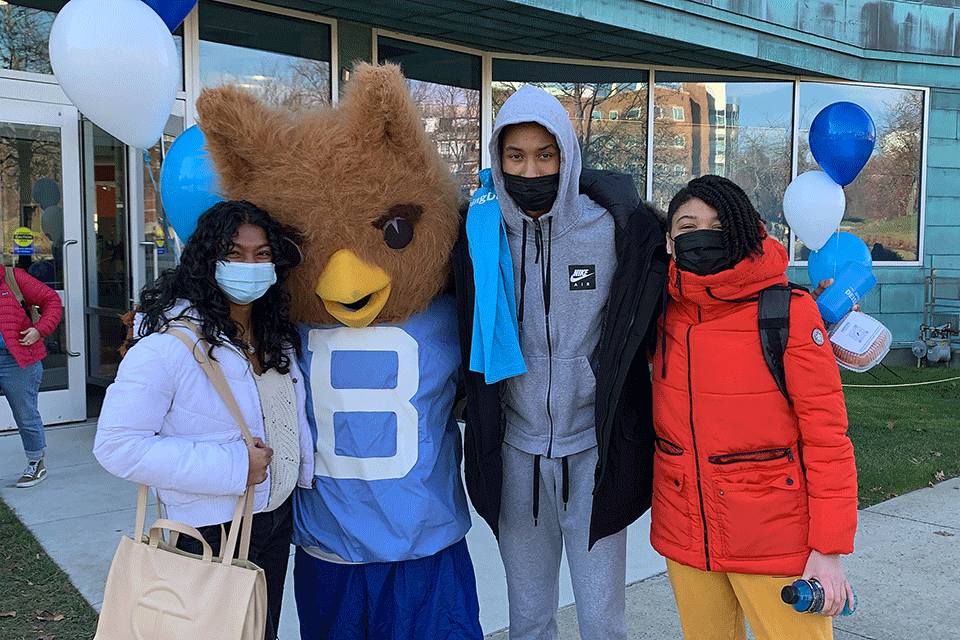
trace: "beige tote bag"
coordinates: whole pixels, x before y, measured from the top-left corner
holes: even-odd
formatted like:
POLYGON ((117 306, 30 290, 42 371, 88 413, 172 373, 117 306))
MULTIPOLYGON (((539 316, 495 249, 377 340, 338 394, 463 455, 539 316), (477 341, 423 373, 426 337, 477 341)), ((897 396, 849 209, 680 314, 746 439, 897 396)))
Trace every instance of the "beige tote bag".
MULTIPOLYGON (((263 640, 266 622, 266 584, 263 570, 247 559, 252 522, 253 486, 248 487, 238 501, 227 540, 220 557, 213 557, 211 548, 194 527, 161 517, 144 533, 148 487, 140 484, 134 538, 123 537, 112 562, 107 580, 102 607, 94 640, 188 640, 196 638, 207 640, 263 640), (164 530, 190 536, 201 542, 204 554, 196 555, 178 549, 162 535, 164 530)), ((190 347, 239 423, 247 442, 252 445, 253 440, 219 366, 206 357, 207 342, 196 343, 179 330, 170 328, 169 333, 176 335, 190 347)), ((195 333, 194 325, 182 322, 195 333)))

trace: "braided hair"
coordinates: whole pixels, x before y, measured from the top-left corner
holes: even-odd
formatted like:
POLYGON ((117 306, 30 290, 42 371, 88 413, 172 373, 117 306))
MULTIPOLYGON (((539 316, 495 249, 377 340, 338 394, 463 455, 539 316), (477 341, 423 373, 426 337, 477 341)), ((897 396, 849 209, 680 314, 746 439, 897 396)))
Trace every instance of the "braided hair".
MULTIPOLYGON (((248 223, 262 228, 271 248, 278 281, 261 297, 253 302, 251 328, 258 344, 256 355, 263 370, 274 368, 281 374, 289 373, 290 359, 284 349, 293 348, 299 357, 302 343, 299 334, 289 318, 290 295, 285 288, 287 277, 298 260, 289 256, 296 251, 293 240, 299 238, 298 232, 277 222, 264 211, 247 201, 224 201, 214 205, 199 217, 196 228, 185 245, 178 265, 164 272, 141 292, 139 310, 143 317, 139 332, 129 346, 139 338, 163 329, 167 323, 177 318, 167 318, 166 314, 180 300, 188 301, 199 320, 199 330, 212 348, 229 342, 243 350, 245 346, 239 335, 239 326, 231 319, 229 302, 219 288, 215 278, 216 263, 226 258, 241 224, 248 223)), ((189 311, 176 317, 190 318, 189 311)))
POLYGON ((724 242, 735 264, 748 256, 763 254, 762 243, 767 234, 761 217, 742 188, 727 178, 716 175, 705 175, 692 180, 674 196, 669 205, 667 216, 667 225, 669 230, 676 213, 680 206, 692 199, 697 198, 716 210, 724 233, 724 242))

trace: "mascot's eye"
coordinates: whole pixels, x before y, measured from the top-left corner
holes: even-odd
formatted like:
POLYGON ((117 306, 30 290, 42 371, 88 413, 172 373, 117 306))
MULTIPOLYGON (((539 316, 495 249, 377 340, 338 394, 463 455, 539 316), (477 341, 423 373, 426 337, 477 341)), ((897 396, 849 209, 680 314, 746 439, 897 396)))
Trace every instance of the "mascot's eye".
POLYGON ((397 250, 402 249, 408 245, 413 239, 413 227, 405 218, 397 217, 388 221, 382 228, 385 243, 392 249, 397 250))

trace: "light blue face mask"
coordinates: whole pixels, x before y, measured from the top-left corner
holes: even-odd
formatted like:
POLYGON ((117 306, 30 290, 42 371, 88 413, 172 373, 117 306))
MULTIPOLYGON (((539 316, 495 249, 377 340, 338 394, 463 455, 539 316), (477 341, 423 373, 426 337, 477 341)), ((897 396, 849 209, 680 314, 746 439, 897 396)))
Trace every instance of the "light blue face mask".
POLYGON ((263 296, 266 292, 277 280, 275 266, 272 262, 266 263, 254 263, 219 261, 216 267, 215 278, 220 289, 228 299, 237 304, 249 304, 263 296))

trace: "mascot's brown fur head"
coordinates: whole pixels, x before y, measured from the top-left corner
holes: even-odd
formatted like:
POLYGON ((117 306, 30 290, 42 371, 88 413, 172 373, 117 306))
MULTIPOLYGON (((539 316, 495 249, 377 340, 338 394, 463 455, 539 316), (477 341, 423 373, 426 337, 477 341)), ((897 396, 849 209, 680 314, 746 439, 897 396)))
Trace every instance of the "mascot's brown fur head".
POLYGON ((447 280, 449 254, 458 233, 458 190, 434 143, 430 141, 397 65, 359 65, 339 106, 297 114, 264 105, 251 95, 231 85, 204 90, 197 102, 199 125, 205 135, 207 149, 219 172, 221 196, 251 202, 302 232, 304 261, 290 276, 293 320, 360 327, 373 323, 399 322, 424 309, 447 280))

